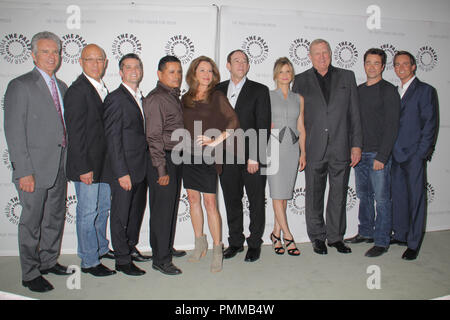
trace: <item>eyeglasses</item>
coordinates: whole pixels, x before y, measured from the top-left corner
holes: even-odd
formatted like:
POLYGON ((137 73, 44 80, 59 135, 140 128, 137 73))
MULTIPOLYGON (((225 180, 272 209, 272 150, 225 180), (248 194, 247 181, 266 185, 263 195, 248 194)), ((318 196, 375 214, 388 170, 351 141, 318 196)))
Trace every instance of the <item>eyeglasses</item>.
POLYGON ((95 63, 93 62, 100 63, 104 63, 106 59, 102 58, 82 58, 82 60, 86 61, 88 63, 95 63))

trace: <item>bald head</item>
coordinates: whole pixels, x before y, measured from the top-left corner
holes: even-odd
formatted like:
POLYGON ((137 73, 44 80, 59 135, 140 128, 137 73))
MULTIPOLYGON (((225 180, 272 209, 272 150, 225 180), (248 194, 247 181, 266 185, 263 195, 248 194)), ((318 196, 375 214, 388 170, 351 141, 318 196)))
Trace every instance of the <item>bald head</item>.
POLYGON ((85 74, 99 82, 103 76, 107 65, 106 55, 104 50, 96 44, 89 44, 83 48, 79 62, 85 74))

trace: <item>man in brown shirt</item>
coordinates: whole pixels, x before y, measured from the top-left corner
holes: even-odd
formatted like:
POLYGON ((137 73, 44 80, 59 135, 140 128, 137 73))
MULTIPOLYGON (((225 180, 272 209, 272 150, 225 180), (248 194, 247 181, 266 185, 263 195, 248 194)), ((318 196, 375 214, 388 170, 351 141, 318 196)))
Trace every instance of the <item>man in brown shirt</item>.
POLYGON ((149 147, 151 161, 148 170, 147 178, 149 186, 150 218, 150 240, 153 256, 153 269, 160 271, 165 274, 172 275, 182 274, 181 270, 172 263, 172 256, 180 256, 185 255, 185 251, 175 251, 173 247, 181 184, 182 166, 174 163, 171 158, 172 150, 178 142, 170 140, 173 131, 184 128, 181 102, 179 98, 182 78, 182 68, 179 59, 173 56, 165 56, 160 60, 157 73, 159 80, 155 89, 150 92, 144 101, 143 106, 146 122, 146 137, 149 147))

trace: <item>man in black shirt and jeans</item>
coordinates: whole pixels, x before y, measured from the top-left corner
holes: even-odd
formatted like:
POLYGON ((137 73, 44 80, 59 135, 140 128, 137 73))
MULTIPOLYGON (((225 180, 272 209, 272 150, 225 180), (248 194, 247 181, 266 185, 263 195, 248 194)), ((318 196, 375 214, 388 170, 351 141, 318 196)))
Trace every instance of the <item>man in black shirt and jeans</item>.
POLYGON ((366 252, 365 256, 372 257, 380 256, 388 250, 392 225, 391 179, 390 173, 392 160, 391 154, 398 132, 400 108, 400 98, 397 90, 394 85, 382 79, 382 73, 385 67, 386 55, 384 51, 373 47, 364 54, 364 66, 368 81, 358 86, 358 91, 360 102, 360 110, 363 133, 363 149, 361 161, 355 168, 356 188, 357 195, 360 200, 359 211, 359 227, 358 234, 352 238, 345 240, 350 243, 374 242, 374 246, 366 252))

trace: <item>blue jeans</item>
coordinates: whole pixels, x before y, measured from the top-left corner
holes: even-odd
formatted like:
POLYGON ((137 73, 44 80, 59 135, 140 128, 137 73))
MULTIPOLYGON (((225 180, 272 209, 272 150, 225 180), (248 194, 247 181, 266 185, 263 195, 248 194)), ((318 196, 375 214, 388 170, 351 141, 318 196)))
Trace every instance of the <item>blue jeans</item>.
POLYGON ((109 251, 109 242, 106 238, 106 230, 108 217, 111 204, 111 195, 110 186, 105 183, 94 183, 90 185, 80 182, 74 182, 77 198, 76 219, 76 223, 78 243, 78 255, 81 259, 81 268, 87 268, 94 267, 100 263, 99 257, 109 251))
POLYGON ((390 173, 392 161, 390 158, 383 168, 385 169, 375 171, 373 168, 374 159, 377 153, 371 152, 363 152, 361 160, 355 168, 356 192, 360 201, 359 208, 359 227, 358 233, 365 238, 373 238, 376 246, 385 247, 389 247, 390 237, 392 226, 392 217, 391 182, 391 177, 390 173))

